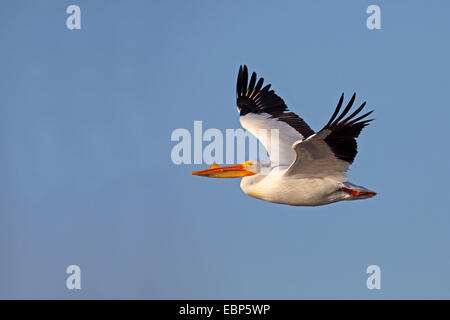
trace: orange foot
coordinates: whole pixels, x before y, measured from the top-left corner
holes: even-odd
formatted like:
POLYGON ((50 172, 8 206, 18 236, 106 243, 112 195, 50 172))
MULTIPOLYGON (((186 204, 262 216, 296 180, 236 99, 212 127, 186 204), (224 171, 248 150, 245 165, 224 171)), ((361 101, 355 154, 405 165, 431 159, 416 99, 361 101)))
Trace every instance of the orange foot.
POLYGON ((343 186, 340 190, 347 193, 352 195, 356 197, 362 196, 366 196, 371 197, 375 196, 377 194, 375 192, 367 191, 360 191, 344 187, 343 186))

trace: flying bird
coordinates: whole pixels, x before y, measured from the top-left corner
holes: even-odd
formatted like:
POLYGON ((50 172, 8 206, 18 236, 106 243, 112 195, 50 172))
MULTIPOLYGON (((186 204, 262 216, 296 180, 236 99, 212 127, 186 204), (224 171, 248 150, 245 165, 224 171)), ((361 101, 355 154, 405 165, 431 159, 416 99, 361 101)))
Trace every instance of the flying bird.
POLYGON ((364 187, 358 186, 347 181, 346 172, 354 160, 357 153, 357 138, 362 130, 372 119, 366 119, 374 110, 360 115, 367 102, 363 102, 355 111, 350 112, 354 103, 356 94, 354 94, 343 109, 344 94, 341 95, 336 108, 330 119, 322 129, 316 132, 298 115, 289 111, 283 99, 270 89, 270 84, 263 87, 264 79, 253 72, 249 81, 248 68, 244 65, 239 68, 236 91, 237 107, 242 127, 254 135, 264 146, 269 154, 270 162, 253 161, 227 166, 220 166, 214 163, 208 169, 191 172, 191 174, 208 177, 225 178, 242 177, 240 188, 249 196, 271 202, 296 206, 318 206, 344 200, 359 200, 373 197, 377 193, 364 187))

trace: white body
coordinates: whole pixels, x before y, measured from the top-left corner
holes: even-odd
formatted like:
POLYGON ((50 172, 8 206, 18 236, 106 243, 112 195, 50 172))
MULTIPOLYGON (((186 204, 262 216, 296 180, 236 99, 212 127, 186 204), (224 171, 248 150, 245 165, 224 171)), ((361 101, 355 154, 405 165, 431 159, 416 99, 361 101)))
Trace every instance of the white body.
POLYGON ((247 195, 270 202, 299 206, 319 206, 343 200, 355 200, 373 197, 376 193, 365 188, 347 182, 346 173, 357 152, 357 146, 356 139, 361 131, 372 119, 365 119, 372 111, 359 116, 365 105, 365 101, 356 110, 350 111, 355 100, 356 94, 352 96, 346 107, 341 111, 344 95, 342 94, 335 110, 328 123, 319 132, 314 132, 303 119, 289 111, 283 100, 270 89, 270 85, 263 86, 263 78, 258 79, 254 71, 249 81, 248 68, 241 66, 239 70, 236 90, 237 104, 241 125, 256 137, 262 143, 269 154, 270 163, 252 162, 244 167, 255 174, 243 177, 240 187, 247 195))
MULTIPOLYGON (((342 182, 338 178, 333 176, 320 178, 296 177, 290 177, 284 175, 288 167, 278 167, 269 171, 267 175, 259 174, 242 178, 240 186, 243 192, 252 197, 275 203, 286 204, 297 206, 319 206, 343 200, 352 200, 365 198, 367 197, 355 197, 347 193, 340 190, 343 187, 348 187, 352 184, 342 182)), ((367 189, 359 187, 359 189, 367 189)))

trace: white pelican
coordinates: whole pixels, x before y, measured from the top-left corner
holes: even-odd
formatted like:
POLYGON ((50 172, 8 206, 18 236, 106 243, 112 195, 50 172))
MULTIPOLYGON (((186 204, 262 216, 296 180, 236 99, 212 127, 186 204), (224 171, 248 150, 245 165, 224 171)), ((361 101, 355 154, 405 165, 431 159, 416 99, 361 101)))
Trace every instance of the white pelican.
POLYGON ((209 169, 193 172, 191 174, 209 177, 243 177, 240 185, 243 192, 250 196, 270 202, 299 206, 319 206, 343 200, 355 200, 373 197, 375 192, 347 181, 346 172, 357 154, 357 138, 361 131, 372 119, 365 119, 372 111, 357 117, 366 104, 365 102, 353 112, 347 116, 355 100, 355 93, 344 109, 340 112, 344 98, 343 93, 335 110, 327 124, 316 134, 301 117, 289 111, 283 100, 270 89, 270 84, 263 87, 264 78, 258 80, 254 71, 248 83, 248 70, 245 65, 239 68, 236 96, 241 125, 259 139, 269 153, 270 162, 248 161, 246 163, 228 166, 211 165, 209 169), (275 155, 271 153, 271 129, 278 129, 277 149, 278 153, 277 162, 272 161, 275 155), (267 129, 263 137, 260 129, 267 129))

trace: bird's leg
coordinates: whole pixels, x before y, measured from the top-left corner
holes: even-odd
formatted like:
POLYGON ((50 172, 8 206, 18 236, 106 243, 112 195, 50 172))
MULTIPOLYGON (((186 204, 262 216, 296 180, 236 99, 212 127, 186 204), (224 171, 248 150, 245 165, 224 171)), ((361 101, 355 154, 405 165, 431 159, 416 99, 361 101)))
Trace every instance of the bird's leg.
POLYGON ((360 191, 344 187, 343 186, 340 190, 356 197, 360 197, 363 196, 368 197, 372 197, 376 195, 376 193, 375 192, 367 191, 360 191))

